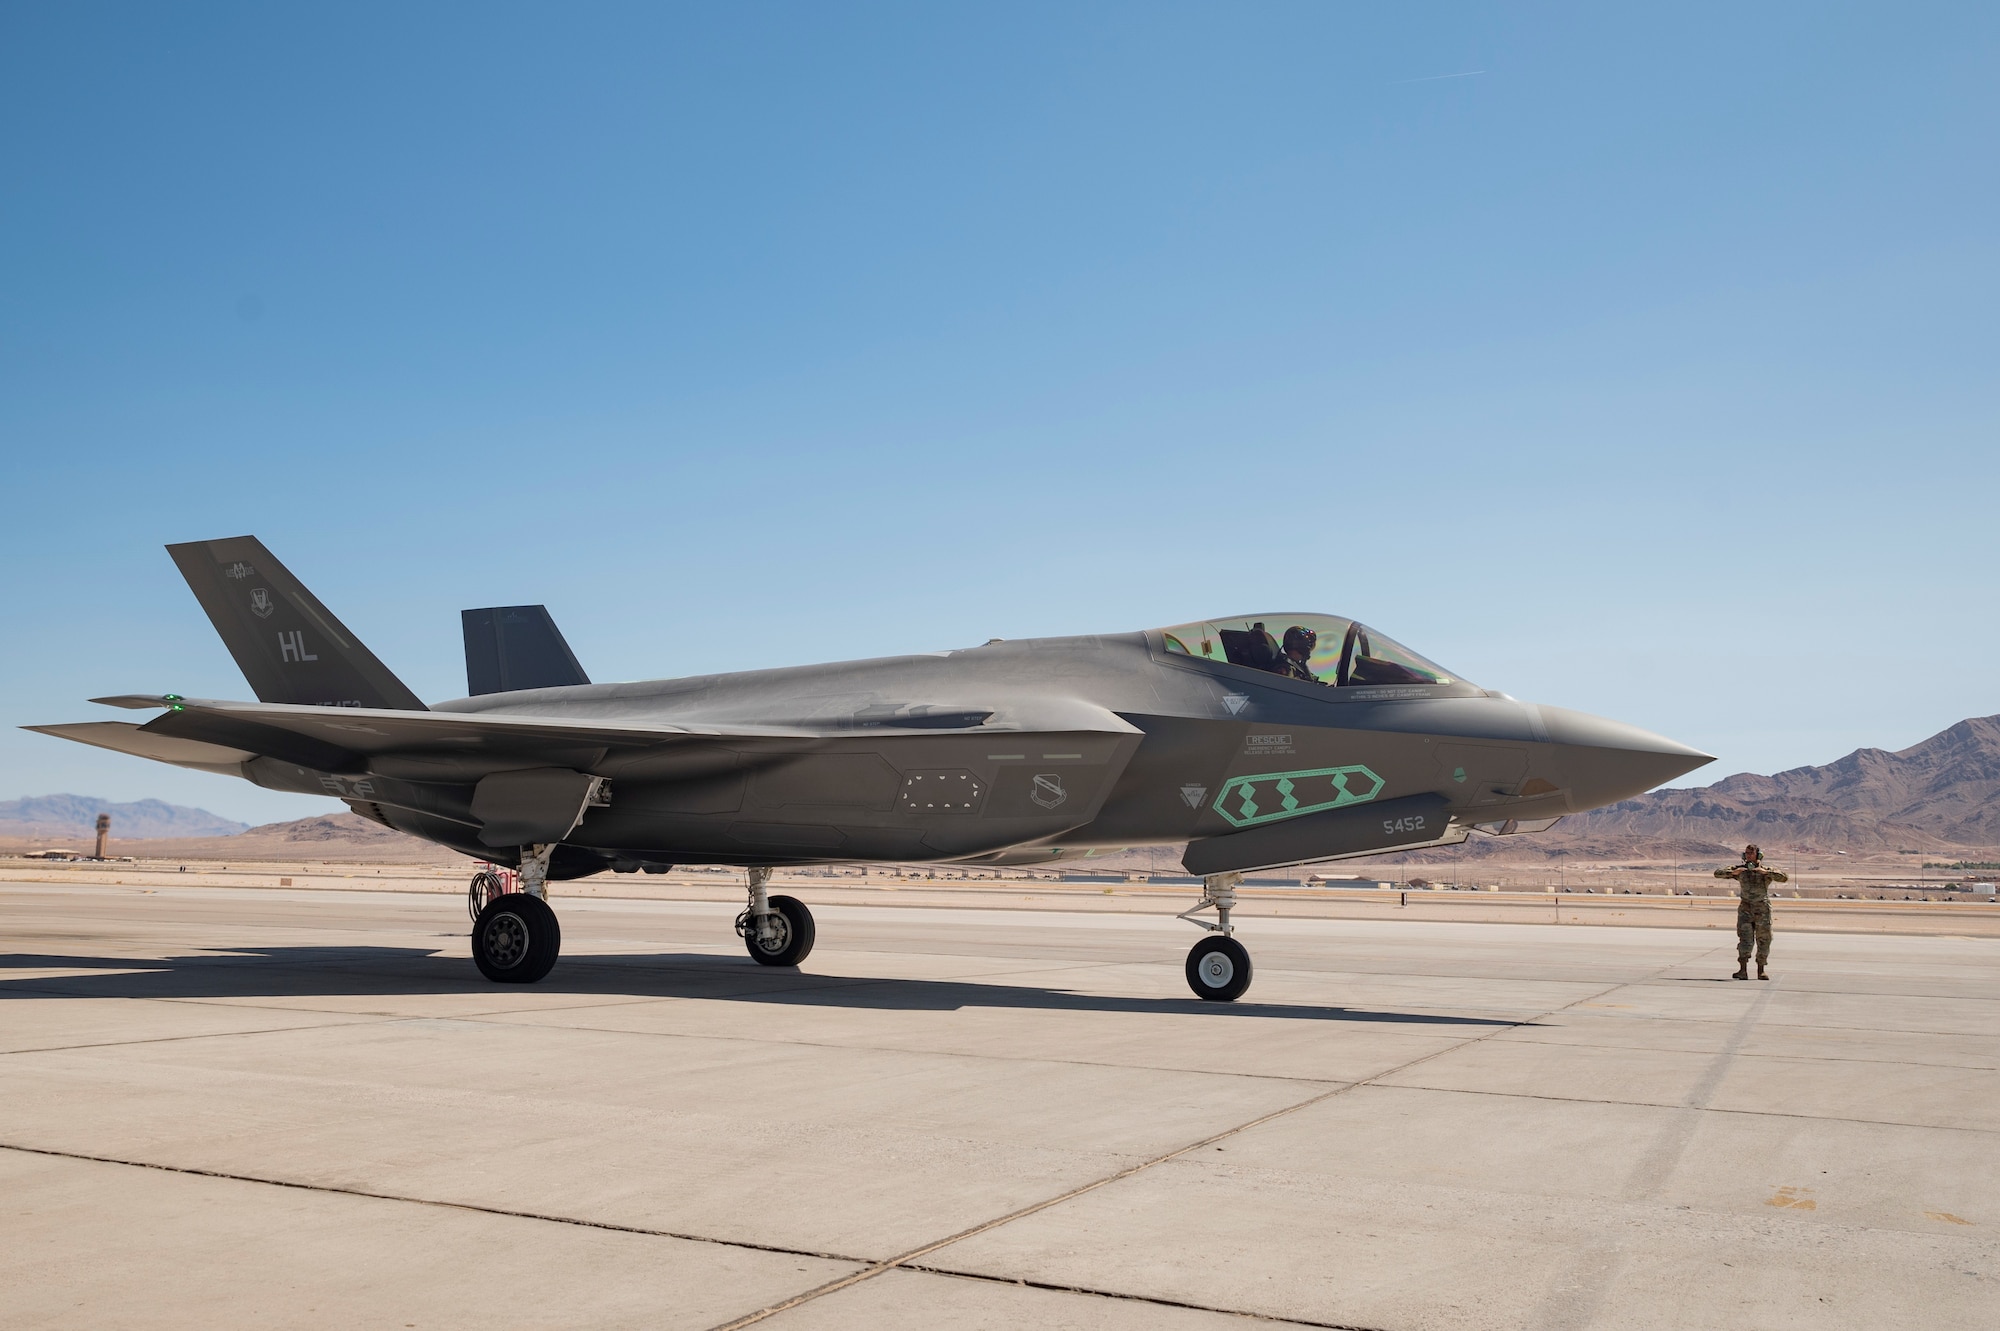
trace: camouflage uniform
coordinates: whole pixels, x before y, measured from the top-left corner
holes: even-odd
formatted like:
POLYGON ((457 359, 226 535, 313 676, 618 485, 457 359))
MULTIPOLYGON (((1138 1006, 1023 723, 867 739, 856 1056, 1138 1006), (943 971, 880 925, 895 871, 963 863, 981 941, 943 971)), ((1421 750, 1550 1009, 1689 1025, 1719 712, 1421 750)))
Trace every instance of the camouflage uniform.
POLYGON ((1714 871, 1715 877, 1735 880, 1739 886, 1739 906, 1737 920, 1739 970, 1750 961, 1754 944, 1756 963, 1760 972, 1764 970, 1769 956, 1772 936, 1769 884, 1789 882, 1786 874, 1765 867, 1761 862, 1746 862, 1733 867, 1714 871))
POLYGON ((1320 683, 1306 663, 1286 654, 1280 657, 1275 672, 1287 677, 1305 682, 1320 683))

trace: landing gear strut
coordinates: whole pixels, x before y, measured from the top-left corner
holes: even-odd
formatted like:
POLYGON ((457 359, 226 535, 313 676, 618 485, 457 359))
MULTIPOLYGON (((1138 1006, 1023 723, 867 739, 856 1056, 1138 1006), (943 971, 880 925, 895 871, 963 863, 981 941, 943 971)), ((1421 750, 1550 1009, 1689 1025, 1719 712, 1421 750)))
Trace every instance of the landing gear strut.
POLYGON ((1242 882, 1240 873, 1209 874, 1204 880, 1204 898, 1194 907, 1178 916, 1213 934, 1194 945, 1187 958, 1185 972, 1190 989, 1199 997, 1209 1001, 1232 1001, 1241 996, 1252 982, 1252 964, 1247 950, 1234 939, 1230 915, 1235 903, 1234 890, 1242 882), (1218 912, 1216 922, 1194 918, 1199 912, 1212 907, 1218 912))
POLYGON ((497 983, 534 983, 544 978, 555 964, 561 945, 560 927, 555 914, 546 901, 546 876, 554 845, 546 844, 521 847, 520 870, 521 891, 499 891, 505 884, 499 876, 485 871, 475 877, 470 894, 475 899, 486 897, 476 914, 471 933, 471 946, 476 965, 486 978, 497 983))
POLYGON ((758 963, 769 966, 796 966, 809 954, 815 942, 816 932, 811 913, 803 903, 790 896, 768 894, 768 886, 771 870, 767 867, 753 867, 748 870, 748 908, 736 919, 736 932, 744 939, 748 953, 758 963))

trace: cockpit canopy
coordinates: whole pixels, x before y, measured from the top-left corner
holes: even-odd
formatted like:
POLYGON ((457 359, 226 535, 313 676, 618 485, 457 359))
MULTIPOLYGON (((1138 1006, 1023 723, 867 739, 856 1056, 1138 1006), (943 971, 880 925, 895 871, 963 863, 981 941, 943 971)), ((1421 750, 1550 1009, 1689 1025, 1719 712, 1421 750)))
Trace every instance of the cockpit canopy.
POLYGON ((1436 664, 1358 622, 1335 616, 1296 614, 1267 614, 1175 626, 1161 631, 1167 652, 1216 661, 1333 687, 1416 685, 1445 685, 1460 682, 1436 664))

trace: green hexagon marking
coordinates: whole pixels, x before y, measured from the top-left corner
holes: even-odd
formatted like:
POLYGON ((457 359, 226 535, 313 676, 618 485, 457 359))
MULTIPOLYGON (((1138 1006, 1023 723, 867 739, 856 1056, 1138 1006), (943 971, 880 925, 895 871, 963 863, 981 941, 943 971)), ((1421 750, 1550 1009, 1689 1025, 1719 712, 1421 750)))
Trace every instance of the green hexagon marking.
POLYGON ((1224 782, 1211 807, 1234 827, 1241 828, 1375 800, 1387 783, 1364 764, 1337 767, 1239 776, 1224 782), (1277 808, 1269 808, 1269 798, 1260 812, 1259 795, 1266 792, 1276 796, 1277 808))

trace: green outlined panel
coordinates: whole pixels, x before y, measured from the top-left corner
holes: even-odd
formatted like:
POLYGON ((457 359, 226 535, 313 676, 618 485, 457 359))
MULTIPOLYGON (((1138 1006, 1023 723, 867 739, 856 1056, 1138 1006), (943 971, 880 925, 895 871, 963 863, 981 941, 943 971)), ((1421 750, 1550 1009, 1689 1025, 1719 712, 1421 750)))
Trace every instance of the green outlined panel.
POLYGON ((1296 816, 1368 802, 1376 798, 1387 783, 1365 765, 1356 765, 1240 776, 1225 781, 1211 807, 1234 827, 1245 828, 1296 816))

